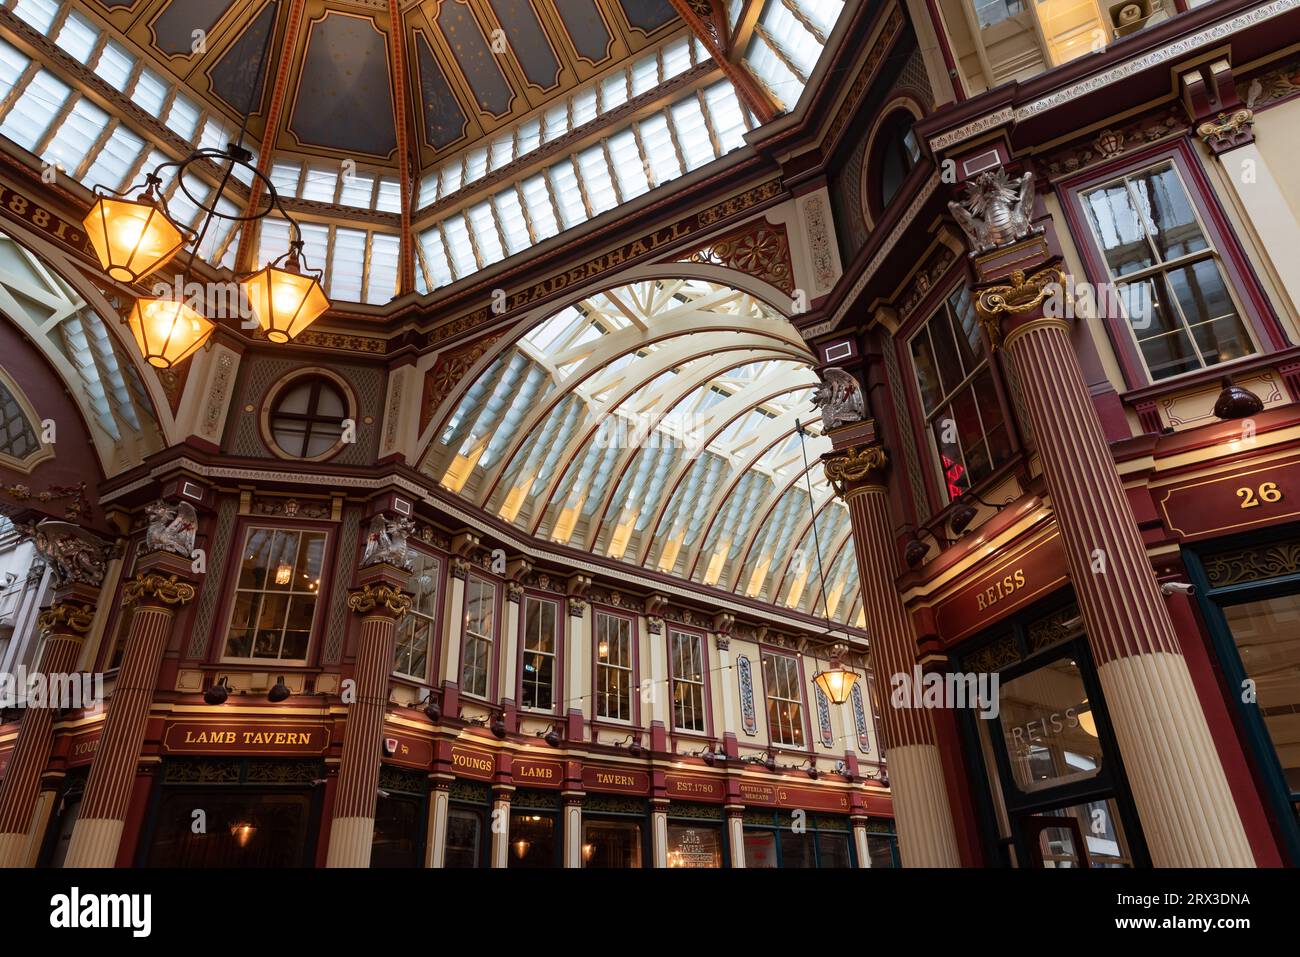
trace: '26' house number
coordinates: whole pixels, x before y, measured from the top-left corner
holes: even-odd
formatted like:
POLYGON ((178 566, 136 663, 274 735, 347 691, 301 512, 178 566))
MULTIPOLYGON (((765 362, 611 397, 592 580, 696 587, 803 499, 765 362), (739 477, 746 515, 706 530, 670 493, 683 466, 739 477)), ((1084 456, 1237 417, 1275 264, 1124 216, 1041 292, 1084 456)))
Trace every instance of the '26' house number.
POLYGON ((1283 499, 1283 493, 1275 482, 1264 482, 1256 488, 1247 487, 1237 488, 1236 493, 1241 500, 1238 508, 1245 509, 1258 507, 1264 504, 1273 504, 1283 499))

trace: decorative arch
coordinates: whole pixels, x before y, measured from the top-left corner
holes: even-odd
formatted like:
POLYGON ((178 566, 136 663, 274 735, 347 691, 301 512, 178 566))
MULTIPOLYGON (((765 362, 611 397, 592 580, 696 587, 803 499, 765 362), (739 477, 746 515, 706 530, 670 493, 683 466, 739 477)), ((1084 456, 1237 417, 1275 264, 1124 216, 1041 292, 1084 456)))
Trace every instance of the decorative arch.
POLYGON ((36 466, 54 456, 54 448, 42 438, 43 430, 40 417, 22 389, 4 369, 0 367, 0 466, 29 475, 36 466))
POLYGON ((881 106, 869 130, 863 155, 860 189, 862 200, 862 213, 869 229, 874 227, 888 204, 882 204, 876 186, 876 180, 879 169, 878 147, 881 131, 893 122, 900 113, 909 113, 915 122, 925 117, 927 111, 920 101, 910 94, 900 94, 893 97, 881 106))
MULTIPOLYGON (((621 285, 583 294, 529 316, 468 364, 462 386, 447 398, 430 420, 418 467, 436 483, 484 512, 548 541, 809 612, 816 589, 782 587, 791 551, 801 546, 815 514, 834 517, 837 532, 848 527, 847 513, 821 474, 819 456, 830 447, 811 397, 819 382, 811 353, 793 325, 758 294, 715 279, 716 266, 673 263, 629 276, 621 285), (764 571, 741 574, 755 560, 764 571), (781 523, 766 520, 779 508, 781 523)), ((837 549, 822 562, 839 561, 845 546, 840 534, 820 545, 837 549)), ((807 562, 815 578, 816 557, 807 562)))
POLYGON ((140 464, 146 456, 165 447, 175 424, 160 382, 148 369, 116 317, 116 311, 62 252, 17 226, 7 224, 0 233, 0 311, 32 342, 54 369, 82 415, 104 474, 110 476, 140 464))

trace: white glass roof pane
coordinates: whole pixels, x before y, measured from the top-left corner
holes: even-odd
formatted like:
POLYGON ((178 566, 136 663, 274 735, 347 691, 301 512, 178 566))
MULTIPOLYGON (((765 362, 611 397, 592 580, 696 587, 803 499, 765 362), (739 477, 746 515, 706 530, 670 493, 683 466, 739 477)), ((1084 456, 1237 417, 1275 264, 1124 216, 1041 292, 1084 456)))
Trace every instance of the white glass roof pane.
POLYGON ((654 88, 659 84, 657 55, 653 53, 634 62, 631 68, 632 74, 632 90, 633 96, 638 96, 654 88))
POLYGON ((510 130, 494 138, 489 146, 489 170, 497 170, 513 161, 514 141, 513 131, 510 130))
POLYGON ((552 192, 560 208, 564 228, 570 228, 575 225, 585 222, 588 218, 572 162, 567 158, 551 166, 547 172, 551 179, 552 192))
POLYGON ((787 110, 791 109, 798 100, 803 90, 803 83, 781 61, 764 38, 756 32, 746 55, 746 61, 787 110))
MULTIPOLYGON (((804 27, 783 3, 769 3, 761 19, 763 26, 805 77, 810 76, 823 48, 808 29, 804 27)), ((808 4, 811 8, 817 4, 808 4)))
POLYGON ((398 275, 400 255, 400 239, 397 235, 374 233, 371 237, 370 267, 365 302, 372 304, 385 304, 397 294, 398 275))
POLYGON ((188 173, 181 180, 189 194, 178 185, 168 199, 168 210, 177 221, 192 227, 199 217, 200 211, 196 199, 207 203, 214 188, 195 175, 188 173))
MULTIPOLYGON (((329 235, 329 227, 323 224, 311 223, 300 223, 303 243, 303 256, 309 269, 323 269, 327 262, 329 235)), ((285 246, 274 252, 275 257, 287 252, 287 241, 285 246)))
POLYGON ((465 163, 464 186, 472 183, 486 175, 488 168, 487 164, 488 154, 487 147, 478 147, 466 153, 464 159, 465 163))
POLYGON ((362 279, 366 248, 366 235, 363 231, 336 227, 332 257, 328 274, 327 293, 331 299, 349 302, 360 302, 362 297, 362 279))
POLYGON ((91 189, 97 184, 115 190, 123 189, 127 175, 131 172, 144 149, 144 140, 125 126, 119 124, 87 171, 83 181, 91 189))
POLYGON ((93 70, 98 76, 119 92, 125 89, 136 60, 122 45, 110 39, 106 44, 93 70))
POLYGON ((609 167, 604 155, 604 149, 599 144, 589 148, 578 155, 578 161, 593 215, 597 215, 610 209, 617 205, 617 198, 614 193, 609 167))
POLYGON ((685 72, 691 67, 690 45, 687 36, 683 35, 668 42, 663 48, 663 78, 666 80, 685 72))
POLYGON ((571 122, 574 129, 596 118, 597 113, 597 98, 594 86, 589 86, 576 92, 572 98, 572 115, 571 122))
POLYGON ((621 193, 625 202, 643 194, 650 189, 635 137, 631 129, 625 129, 610 137, 609 144, 612 163, 616 172, 621 193))
POLYGON ((177 94, 165 119, 165 125, 185 141, 189 142, 193 140, 197 129, 201 111, 196 103, 183 94, 177 94))
POLYGON ((57 45, 79 62, 87 63, 99 35, 99 30, 85 18, 73 10, 67 18, 55 41, 57 45))
POLYGON ((453 279, 447 260, 446 254, 441 234, 436 226, 425 230, 420 234, 421 252, 426 267, 429 273, 429 277, 435 288, 451 284, 453 279))
POLYGON ((447 196, 461 188, 464 174, 462 160, 458 158, 445 164, 441 168, 441 182, 438 194, 439 198, 447 196))
POLYGON ((662 184, 681 175, 683 171, 677 157, 666 120, 662 115, 657 114, 646 118, 640 125, 641 137, 657 185, 662 184))
POLYGON ((600 101, 602 114, 610 112, 628 101, 627 70, 621 70, 604 78, 600 83, 600 101))
POLYGON ((280 195, 294 197, 298 196, 298 190, 301 173, 301 164, 294 162, 288 162, 281 160, 274 160, 269 175, 272 184, 280 195))
POLYGON ((336 189, 338 185, 338 171, 331 167, 323 168, 309 165, 303 180, 301 198, 307 200, 325 203, 333 203, 336 189))
POLYGON ((345 205, 365 209, 370 209, 371 205, 376 174, 358 171, 343 174, 339 202, 345 205))
POLYGON ((537 240, 539 242, 556 234, 560 231, 543 175, 537 174, 525 180, 521 185, 530 220, 537 240))
POLYGON ((713 149, 697 96, 679 101, 671 107, 671 114, 688 168, 693 170, 713 160, 714 156, 713 149))
POLYGON ((502 246, 492 209, 489 203, 481 202, 470 208, 468 212, 480 255, 484 266, 500 261, 506 254, 502 246))
POLYGON ((233 132, 222 120, 214 116, 207 119, 197 145, 201 149, 225 149, 233 138, 233 132))
POLYGON ((569 131, 568 108, 567 103, 563 100, 547 109, 543 115, 543 132, 542 139, 544 143, 548 143, 565 134, 569 131))
POLYGON ((20 0, 13 6, 13 12, 21 19, 25 21, 41 34, 47 35, 61 5, 57 0, 20 0))
POLYGON ((516 148, 518 156, 522 157, 537 148, 541 142, 541 116, 534 116, 522 121, 517 128, 517 141, 516 148))
POLYGON ((141 71, 131 95, 131 99, 134 103, 151 116, 160 117, 170 86, 165 80, 150 68, 145 67, 141 71))
POLYGON ((51 122, 61 109, 71 92, 69 87, 47 72, 41 70, 19 96, 0 128, 0 132, 25 149, 32 150, 44 136, 51 122))
POLYGON ((0 41, 0 94, 6 97, 30 62, 29 58, 7 43, 0 41))
POLYGON ((745 145, 743 138, 746 128, 741 108, 732 85, 728 82, 720 82, 703 91, 713 128, 724 154, 745 145))
POLYGON ((429 205, 437 199, 439 177, 438 170, 434 170, 423 177, 420 182, 418 196, 418 206, 422 208, 429 205))
MULTIPOLYGON (((233 178, 247 186, 251 184, 253 176, 252 172, 248 167, 236 165, 232 174, 233 178)), ((249 147, 245 142, 244 147, 250 154, 248 162, 252 167, 256 168, 258 163, 258 155, 256 150, 249 147)))
MULTIPOLYGON (((236 225, 235 221, 214 216, 209 221, 197 254, 205 260, 210 261, 224 242, 236 225)), ((239 216, 242 212, 242 208, 223 196, 216 202, 216 207, 219 212, 229 216, 239 216)))
POLYGON ((508 252, 512 255, 529 247, 531 243, 524 214, 516 191, 512 188, 494 195, 494 202, 502 230, 506 237, 508 252))
POLYGON ((393 213, 401 213, 401 206, 400 183, 394 178, 382 176, 374 208, 379 211, 393 213))
POLYGON ((109 115, 84 97, 77 102, 61 125, 42 157, 43 161, 57 163, 60 168, 70 173, 76 170, 85 159, 87 151, 94 145, 109 122, 109 115))
POLYGON ((451 256, 457 279, 474 273, 478 268, 466 223, 460 214, 456 214, 442 222, 448 251, 451 256))
MULTIPOLYGON (((277 217, 269 216, 262 220, 260 232, 259 248, 256 265, 259 269, 272 260, 280 257, 287 251, 290 231, 287 222, 277 217)), ((312 268, 319 268, 323 264, 320 260, 310 263, 312 268)))
POLYGON ((800 13, 816 26, 825 36, 829 36, 844 9, 844 0, 791 0, 799 9, 800 13))

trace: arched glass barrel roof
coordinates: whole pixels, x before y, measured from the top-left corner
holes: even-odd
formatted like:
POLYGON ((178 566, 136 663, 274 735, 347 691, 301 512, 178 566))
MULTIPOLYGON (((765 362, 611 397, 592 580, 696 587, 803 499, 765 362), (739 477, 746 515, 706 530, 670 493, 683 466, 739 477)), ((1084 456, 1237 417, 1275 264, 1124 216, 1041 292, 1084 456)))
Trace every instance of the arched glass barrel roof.
POLYGON ((645 280, 599 293, 565 308, 501 349, 439 423, 421 468, 446 488, 532 535, 819 616, 863 625, 848 514, 825 480, 818 456, 830 448, 811 398, 818 382, 810 355, 794 327, 751 294, 695 278, 645 280), (828 587, 823 597, 818 551, 828 587), (802 422, 808 433, 802 444, 796 427, 802 422))

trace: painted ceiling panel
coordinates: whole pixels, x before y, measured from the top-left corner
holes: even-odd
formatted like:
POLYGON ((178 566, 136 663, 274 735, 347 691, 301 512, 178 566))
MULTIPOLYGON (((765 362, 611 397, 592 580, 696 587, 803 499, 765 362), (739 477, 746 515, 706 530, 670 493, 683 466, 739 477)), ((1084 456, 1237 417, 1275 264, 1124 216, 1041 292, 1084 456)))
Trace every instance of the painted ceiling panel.
POLYGON ((515 56, 529 82, 545 90, 553 88, 560 79, 561 66, 530 0, 490 0, 492 8, 508 40, 510 50, 515 56))
POLYGON ((618 0, 629 23, 632 27, 648 33, 655 31, 677 18, 676 12, 668 0, 618 0))
POLYGON ((426 142, 435 149, 442 150, 464 136, 467 121, 465 114, 432 50, 423 31, 416 31, 419 83, 424 131, 426 142))
POLYGON ((481 27, 468 6, 460 0, 449 0, 442 5, 437 18, 438 25, 471 89, 480 109, 494 116, 502 116, 510 112, 514 94, 489 47, 481 27))
POLYGON ((578 55, 594 64, 604 61, 610 54, 612 36, 595 0, 552 0, 578 55))
POLYGON ((234 4, 234 0, 172 0, 161 11, 151 26, 156 47, 169 56, 188 56, 194 53, 194 47, 198 40, 193 33, 198 30, 208 33, 234 4))
POLYGON ((265 83, 266 70, 272 61, 273 50, 267 49, 263 55, 269 32, 273 29, 279 6, 278 0, 270 0, 257 15, 255 19, 221 57, 210 71, 211 91, 239 115, 247 111, 251 102, 253 113, 259 110, 265 83))
POLYGON ((320 20, 311 23, 289 129, 302 144, 385 157, 397 148, 386 37, 373 19, 330 11, 320 20))

